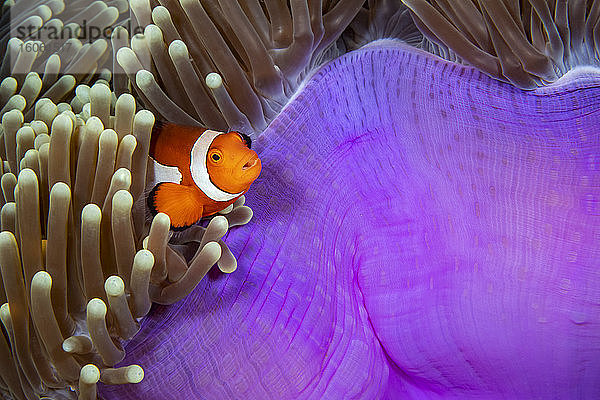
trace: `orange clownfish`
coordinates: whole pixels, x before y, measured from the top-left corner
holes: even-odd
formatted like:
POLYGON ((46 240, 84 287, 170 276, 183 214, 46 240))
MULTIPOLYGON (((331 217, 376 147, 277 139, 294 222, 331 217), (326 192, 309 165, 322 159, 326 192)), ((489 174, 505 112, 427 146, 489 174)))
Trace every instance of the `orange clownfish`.
POLYGON ((167 214, 170 218, 172 229, 182 229, 193 225, 202 218, 216 213, 226 208, 248 190, 250 186, 259 175, 261 170, 261 162, 256 152, 250 149, 251 143, 249 136, 233 131, 225 133, 197 127, 185 126, 168 123, 157 123, 153 129, 149 152, 149 167, 154 171, 154 178, 147 200, 148 205, 153 215, 160 212, 167 214))

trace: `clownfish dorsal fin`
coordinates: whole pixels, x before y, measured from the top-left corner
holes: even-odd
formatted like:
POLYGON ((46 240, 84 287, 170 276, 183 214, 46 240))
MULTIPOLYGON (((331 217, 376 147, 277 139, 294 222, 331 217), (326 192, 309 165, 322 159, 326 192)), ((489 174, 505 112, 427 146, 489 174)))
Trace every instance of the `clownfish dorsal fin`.
POLYGON ((203 199, 198 189, 192 186, 182 185, 170 182, 158 183, 148 196, 148 205, 154 214, 161 212, 169 215, 172 228, 186 228, 196 223, 202 218, 203 210, 203 199))
POLYGON ((168 122, 161 120, 156 120, 153 126, 152 130, 152 134, 156 133, 159 134, 162 129, 167 125, 169 124, 168 122))
POLYGON ((165 128, 168 124, 167 122, 159 120, 156 120, 152 128, 151 135, 150 145, 149 150, 149 154, 152 156, 159 137, 161 133, 165 128))

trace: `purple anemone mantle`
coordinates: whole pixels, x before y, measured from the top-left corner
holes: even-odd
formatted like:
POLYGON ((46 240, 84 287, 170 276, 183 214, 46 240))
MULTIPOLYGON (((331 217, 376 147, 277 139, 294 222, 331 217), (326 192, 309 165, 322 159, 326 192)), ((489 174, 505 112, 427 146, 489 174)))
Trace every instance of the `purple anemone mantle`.
POLYGON ((246 198, 256 215, 250 225, 232 230, 226 240, 239 259, 238 270, 229 276, 212 271, 188 298, 170 307, 155 307, 140 332, 127 346, 128 361, 139 363, 147 373, 142 384, 100 388, 106 399, 377 399, 497 399, 600 399, 600 79, 587 72, 529 93, 491 79, 472 68, 455 65, 404 45, 382 42, 348 54, 321 68, 256 142, 264 170, 246 198))

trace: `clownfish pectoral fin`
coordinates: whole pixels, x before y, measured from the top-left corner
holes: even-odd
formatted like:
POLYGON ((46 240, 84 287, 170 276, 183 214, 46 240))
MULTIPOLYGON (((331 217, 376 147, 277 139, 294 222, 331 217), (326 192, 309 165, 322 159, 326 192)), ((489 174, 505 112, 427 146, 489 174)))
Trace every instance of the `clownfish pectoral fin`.
POLYGON ((197 188, 191 186, 187 186, 169 182, 165 182, 158 184, 153 188, 148 197, 148 204, 153 214, 161 212, 167 214, 170 218, 172 229, 182 229, 190 226, 201 220, 203 212, 202 199, 197 188))

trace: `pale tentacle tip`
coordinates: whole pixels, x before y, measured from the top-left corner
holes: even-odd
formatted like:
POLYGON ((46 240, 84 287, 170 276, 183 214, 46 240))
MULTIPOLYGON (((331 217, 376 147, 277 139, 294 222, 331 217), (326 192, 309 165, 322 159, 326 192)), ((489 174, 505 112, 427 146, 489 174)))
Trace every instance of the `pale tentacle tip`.
POLYGON ((125 294, 124 293, 125 286, 123 280, 119 276, 113 275, 106 279, 105 284, 105 290, 107 295, 115 297, 125 294))
POLYGON ((73 354, 87 354, 93 351, 93 344, 90 338, 86 336, 72 336, 65 339, 62 344, 62 348, 65 352, 73 354))
POLYGON ((212 72, 207 75, 205 79, 206 85, 211 89, 216 89, 223 85, 221 84, 223 83, 221 75, 215 72, 212 72))
POLYGON ((67 340, 64 340, 62 344, 62 350, 68 353, 73 353, 75 349, 75 347, 73 343, 67 340))
POLYGON ((170 217, 165 213, 160 212, 158 213, 157 213, 153 220, 153 222, 163 226, 168 225, 170 228, 170 217))
POLYGON ((49 287, 53 286, 52 285, 52 279, 50 275, 50 274, 45 271, 39 271, 33 276, 32 281, 32 286, 49 287))
POLYGON ((189 53, 186 44, 182 41, 178 39, 176 39, 171 42, 168 49, 171 56, 189 57, 189 53))
POLYGON ((80 380, 88 384, 93 384, 98 382, 100 378, 100 371, 97 366, 92 364, 88 364, 81 368, 80 375, 80 380))
POLYGON ((144 371, 141 366, 137 365, 131 365, 128 369, 126 374, 128 382, 134 384, 138 383, 142 381, 144 377, 144 371))
POLYGON ((52 186, 51 190, 51 194, 57 196, 70 196, 70 188, 66 183, 62 182, 57 182, 52 186))
MULTIPOLYGON (((150 250, 143 249, 138 251, 134 257, 134 264, 138 265, 146 269, 151 270, 154 264, 154 256, 150 250)), ((148 238, 147 237, 143 240, 146 242, 148 238)))
POLYGON ((237 261, 234 257, 232 261, 231 259, 231 262, 224 262, 220 259, 217 264, 220 271, 227 274, 233 273, 237 268, 237 261))
POLYGON ((116 192, 113 197, 113 203, 115 203, 132 206, 133 202, 133 198, 131 194, 127 190, 121 189, 116 192))
POLYGON ((204 252, 211 256, 212 257, 210 258, 215 260, 216 263, 221 256, 222 254, 221 246, 216 242, 212 241, 210 242, 209 242, 203 247, 202 252, 204 252))
POLYGON ((32 180, 37 180, 37 176, 33 170, 29 168, 25 168, 19 172, 18 179, 20 181, 25 180, 23 179, 32 180))
POLYGON ((4 318, 9 317, 10 317, 10 308, 8 303, 5 303, 0 306, 0 316, 1 314, 4 318))
POLYGON ((88 314, 103 317, 106 315, 107 309, 106 304, 101 299, 97 298, 93 298, 88 302, 87 309, 88 314))
POLYGON ((98 96, 99 97, 103 96, 102 97, 110 95, 110 88, 104 84, 102 83, 98 83, 98 82, 91 86, 89 90, 88 95, 92 97, 98 96))
POLYGON ((141 88, 147 88, 151 86, 155 81, 154 75, 149 71, 142 69, 136 72, 136 84, 141 88))
MULTIPOLYGON (((131 180, 131 172, 126 168, 123 167, 118 169, 113 173, 113 177, 120 180, 124 182, 130 182, 131 180)), ((114 132, 114 129, 110 131, 114 132)))
POLYGON ((94 222, 100 220, 102 214, 101 210, 97 205, 93 203, 89 203, 83 208, 82 213, 82 222, 84 225, 88 223, 94 222))
MULTIPOLYGON (((13 233, 9 231, 4 231, 0 232, 0 242, 4 241, 7 242, 11 242, 16 241, 15 237, 13 233)), ((10 204, 12 203, 8 203, 6 204, 10 204)))
POLYGON ((223 216, 222 215, 218 215, 211 220, 209 224, 210 225, 214 226, 214 228, 225 232, 222 234, 225 234, 229 227, 229 223, 227 219, 223 216))

